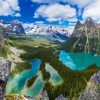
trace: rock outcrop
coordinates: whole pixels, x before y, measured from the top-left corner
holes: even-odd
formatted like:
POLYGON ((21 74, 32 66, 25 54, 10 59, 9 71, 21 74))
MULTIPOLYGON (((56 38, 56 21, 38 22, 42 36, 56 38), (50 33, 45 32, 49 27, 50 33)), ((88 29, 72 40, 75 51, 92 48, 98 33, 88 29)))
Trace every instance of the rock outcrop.
POLYGON ((5 89, 6 85, 9 75, 11 67, 11 62, 7 60, 7 61, 1 58, 0 59, 0 100, 3 100, 5 95, 5 89))
POLYGON ((94 54, 92 55, 99 55, 100 53, 100 25, 96 23, 90 18, 89 20, 88 18, 84 24, 79 23, 81 22, 79 21, 77 22, 73 32, 69 40, 65 43, 64 44, 63 46, 66 51, 71 52, 79 52, 88 53, 90 52, 94 54))
POLYGON ((90 80, 94 80, 96 84, 96 85, 100 85, 100 70, 99 72, 94 74, 91 78, 90 80))
POLYGON ((72 35, 72 37, 80 37, 83 30, 83 26, 78 19, 78 22, 77 22, 73 32, 72 35))
POLYGON ((94 22, 91 18, 89 20, 88 18, 84 24, 79 23, 81 22, 79 20, 76 25, 72 34, 73 37, 78 37, 82 35, 83 33, 86 37, 88 34, 88 38, 100 38, 100 31, 99 24, 95 23, 94 22))
POLYGON ((97 73, 96 73, 92 76, 87 84, 87 85, 86 89, 81 92, 78 100, 100 100, 100 88, 98 87, 100 84, 100 71, 97 73))
POLYGON ((4 37, 5 34, 4 29, 1 25, 0 28, 0 43, 3 41, 4 37))

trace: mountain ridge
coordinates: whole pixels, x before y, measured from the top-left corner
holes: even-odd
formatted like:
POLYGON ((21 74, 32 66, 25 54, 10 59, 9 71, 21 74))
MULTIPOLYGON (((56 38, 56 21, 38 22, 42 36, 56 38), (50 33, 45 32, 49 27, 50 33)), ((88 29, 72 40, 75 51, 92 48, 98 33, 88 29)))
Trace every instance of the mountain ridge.
POLYGON ((20 21, 16 20, 15 20, 11 22, 7 22, 9 23, 2 21, 4 20, 0 20, 0 26, 2 26, 5 30, 6 35, 7 34, 10 33, 14 33, 20 35, 21 34, 25 34, 25 32, 23 27, 20 21))
POLYGON ((67 51, 72 52, 76 52, 74 53, 81 52, 88 53, 90 52, 96 55, 99 54, 100 54, 100 25, 96 23, 90 18, 89 20, 88 18, 84 24, 79 23, 81 22, 79 21, 77 22, 73 32, 69 40, 65 43, 64 44, 62 47, 67 51))

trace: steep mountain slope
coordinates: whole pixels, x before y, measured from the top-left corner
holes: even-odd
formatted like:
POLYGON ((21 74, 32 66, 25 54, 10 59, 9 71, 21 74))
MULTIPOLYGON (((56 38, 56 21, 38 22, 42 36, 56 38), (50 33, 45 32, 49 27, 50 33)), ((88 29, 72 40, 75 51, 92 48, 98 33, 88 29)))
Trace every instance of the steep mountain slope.
POLYGON ((30 30, 26 30, 26 34, 28 35, 32 35, 34 37, 41 38, 54 42, 58 42, 56 43, 62 42, 68 39, 69 35, 68 36, 68 31, 64 29, 58 28, 51 26, 48 27, 48 26, 43 27, 35 26, 31 29, 30 30))
POLYGON ((24 28, 23 28, 22 24, 18 21, 16 20, 8 23, 3 21, 2 19, 0 22, 0 27, 1 25, 4 29, 5 27, 5 33, 10 33, 21 34, 25 34, 24 28))
POLYGON ((81 22, 79 21, 78 21, 74 29, 73 34, 72 34, 70 39, 65 43, 64 43, 63 47, 66 51, 75 52, 86 52, 84 53, 88 52, 92 52, 94 54, 100 54, 100 25, 93 22, 94 21, 90 18, 89 20, 88 18, 84 24, 79 23, 81 22))
POLYGON ((3 41, 4 31, 3 27, 1 25, 0 27, 0 43, 3 41))

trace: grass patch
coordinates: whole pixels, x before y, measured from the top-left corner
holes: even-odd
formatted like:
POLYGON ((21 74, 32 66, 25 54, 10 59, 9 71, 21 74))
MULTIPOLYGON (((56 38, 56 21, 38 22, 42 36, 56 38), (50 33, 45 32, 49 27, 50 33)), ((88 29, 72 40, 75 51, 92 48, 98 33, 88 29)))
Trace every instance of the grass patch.
POLYGON ((31 68, 31 64, 26 62, 19 62, 21 63, 16 63, 16 65, 13 70, 12 70, 10 74, 13 76, 19 74, 23 71, 27 70, 31 68))
POLYGON ((7 53, 5 49, 1 46, 0 47, 0 56, 6 58, 7 58, 7 53))

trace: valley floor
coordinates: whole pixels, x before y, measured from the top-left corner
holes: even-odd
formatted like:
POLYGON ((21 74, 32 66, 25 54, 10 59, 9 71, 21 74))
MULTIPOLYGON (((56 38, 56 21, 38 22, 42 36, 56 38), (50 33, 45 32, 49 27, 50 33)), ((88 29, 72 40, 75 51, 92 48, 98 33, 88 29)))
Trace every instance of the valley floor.
MULTIPOLYGON (((58 97, 62 95, 70 100, 74 99, 75 100, 88 100, 86 99, 79 99, 82 97, 78 94, 84 90, 90 88, 88 89, 94 88, 92 87, 96 85, 95 84, 90 83, 92 82, 91 76, 99 71, 100 71, 100 67, 97 67, 96 64, 93 64, 87 67, 88 68, 80 71, 76 71, 72 70, 67 67, 60 61, 58 56, 54 54, 55 50, 59 49, 60 45, 52 43, 49 42, 45 40, 34 39, 24 38, 26 39, 17 38, 15 37, 14 39, 10 37, 7 41, 6 39, 6 43, 5 45, 9 47, 9 49, 11 52, 12 53, 6 56, 9 58, 5 58, 12 61, 12 69, 10 75, 12 78, 15 77, 17 76, 15 75, 19 75, 23 72, 28 70, 33 67, 32 66, 30 63, 33 59, 39 59, 41 60, 41 64, 40 67, 39 72, 41 72, 42 79, 45 83, 43 87, 42 91, 46 91, 50 100, 53 100, 58 97), (45 66, 46 63, 49 63, 52 67, 59 75, 61 78, 63 82, 61 84, 57 85, 56 85, 53 84, 49 81, 51 76, 49 72, 46 71, 45 66)), ((35 83, 35 81, 38 79, 35 77, 32 78, 29 79, 31 80, 27 81, 30 87, 31 86, 35 83)), ((16 92, 15 94, 20 94, 20 92, 16 92)), ((13 94, 9 94, 7 98, 11 95, 13 94)), ((97 85, 95 86, 97 87, 100 85, 97 85)), ((11 99, 6 99, 9 100, 11 99)), ((55 99, 58 100, 60 99, 55 99)), ((18 86, 17 88, 19 88, 18 86)), ((23 98, 22 100, 24 100, 23 98)), ((97 100, 99 100, 98 98, 97 100)), ((38 77, 38 74, 37 75, 38 77)))

